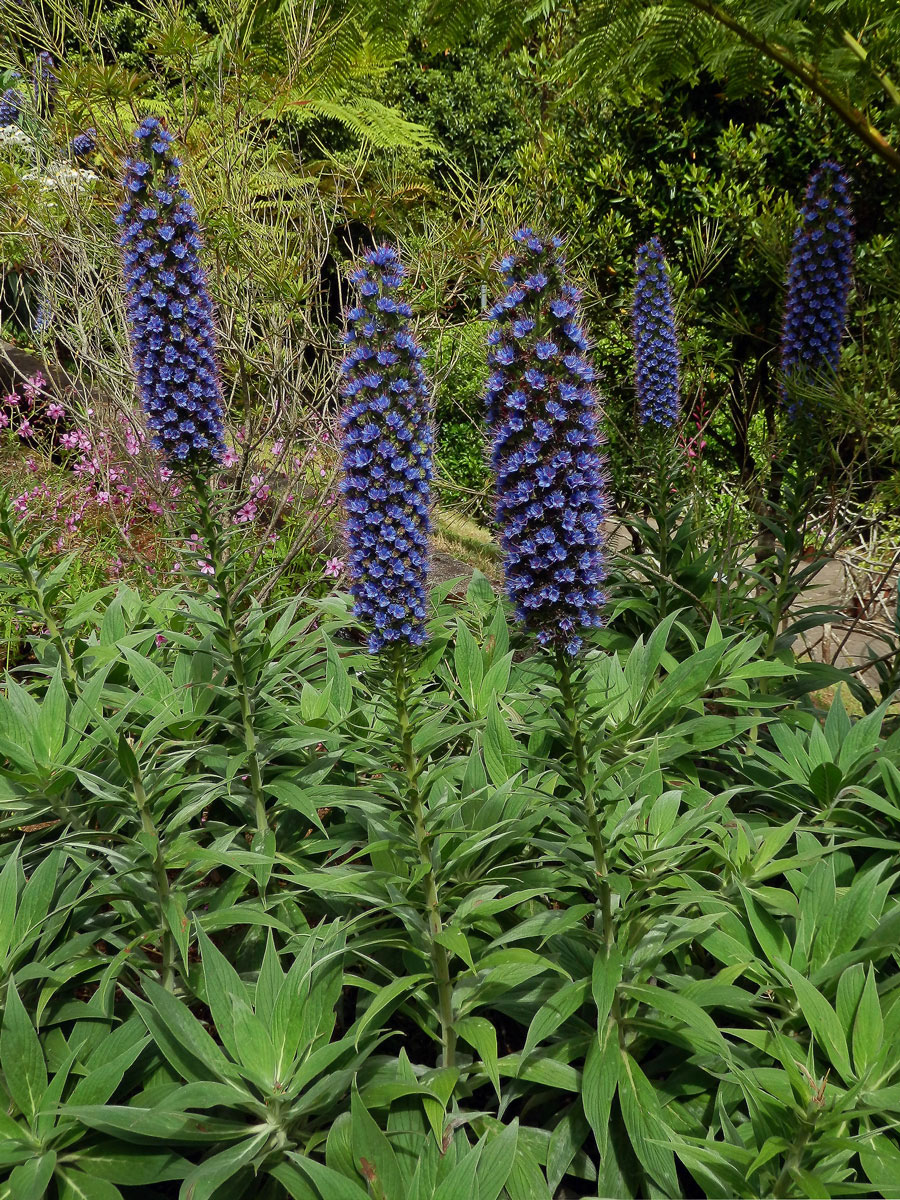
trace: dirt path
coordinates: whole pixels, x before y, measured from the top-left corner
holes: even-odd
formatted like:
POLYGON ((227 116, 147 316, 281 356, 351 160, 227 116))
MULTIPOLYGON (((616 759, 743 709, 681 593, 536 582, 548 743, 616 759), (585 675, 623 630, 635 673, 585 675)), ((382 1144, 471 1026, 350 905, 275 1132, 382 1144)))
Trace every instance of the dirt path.
MULTIPOLYGON (((812 660, 831 663, 842 669, 853 669, 891 650, 890 632, 896 619, 900 573, 896 564, 891 571, 867 564, 861 555, 842 554, 826 562, 796 608, 813 606, 834 610, 842 615, 839 620, 799 635, 801 644, 812 660)), ((473 572, 473 563, 467 560, 467 548, 448 543, 432 555, 432 582, 437 583, 460 577, 463 581, 462 591, 473 572)), ((607 546, 611 553, 629 554, 632 545, 631 538, 620 521, 607 525, 607 546)), ((859 674, 869 687, 877 686, 878 673, 872 668, 859 674)))

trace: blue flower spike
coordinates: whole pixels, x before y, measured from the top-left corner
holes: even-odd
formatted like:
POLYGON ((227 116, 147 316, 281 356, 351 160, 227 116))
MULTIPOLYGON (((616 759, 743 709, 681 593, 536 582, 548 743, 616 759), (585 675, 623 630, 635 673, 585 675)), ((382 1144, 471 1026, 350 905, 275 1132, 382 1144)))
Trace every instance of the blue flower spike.
POLYGON ((671 428, 678 420, 680 412, 680 358, 668 268, 660 240, 655 237, 639 247, 636 258, 636 281, 632 309, 632 332, 635 354, 635 382, 641 425, 652 423, 664 428, 671 428))
POLYGON ((517 619, 545 646, 577 655, 585 631, 602 625, 604 565, 603 524, 607 509, 599 406, 594 369, 587 356, 589 345, 580 320, 580 291, 568 281, 560 238, 543 239, 527 226, 514 233, 515 250, 498 264, 506 292, 489 308, 487 413, 493 439, 492 463, 496 479, 496 517, 505 554, 505 583, 517 619))
POLYGON ((429 550, 433 442, 431 391, 421 364, 424 354, 409 326, 414 312, 402 294, 405 270, 394 247, 384 244, 368 252, 349 277, 360 298, 347 314, 346 351, 342 365, 344 408, 342 419, 343 483, 349 574, 356 615, 372 626, 368 644, 371 653, 424 644, 429 550))
POLYGON ((848 178, 838 163, 826 160, 810 177, 801 211, 801 221, 794 234, 788 273, 781 345, 782 397, 793 415, 797 406, 789 394, 791 381, 822 381, 822 376, 833 376, 839 366, 842 340, 846 324, 847 306, 852 284, 853 252, 853 217, 848 178))
POLYGON ((163 454, 171 468, 185 474, 205 475, 224 453, 223 400, 217 364, 213 309, 199 257, 201 242, 196 212, 186 191, 180 186, 180 162, 172 153, 172 136, 156 118, 146 118, 134 134, 139 153, 126 161, 125 200, 116 219, 120 226, 126 288, 128 329, 138 389, 155 448, 163 454))

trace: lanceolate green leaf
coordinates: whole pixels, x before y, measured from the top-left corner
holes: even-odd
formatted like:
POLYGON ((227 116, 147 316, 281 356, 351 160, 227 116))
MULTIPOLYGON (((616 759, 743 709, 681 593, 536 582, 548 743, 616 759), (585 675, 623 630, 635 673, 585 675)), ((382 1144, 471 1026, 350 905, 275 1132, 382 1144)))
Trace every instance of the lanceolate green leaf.
POLYGON ((23 1005, 14 981, 9 981, 0 1035, 0 1061, 7 1087, 15 1104, 29 1123, 33 1123, 36 1115, 40 1110, 48 1082, 46 1064, 37 1034, 23 1005))

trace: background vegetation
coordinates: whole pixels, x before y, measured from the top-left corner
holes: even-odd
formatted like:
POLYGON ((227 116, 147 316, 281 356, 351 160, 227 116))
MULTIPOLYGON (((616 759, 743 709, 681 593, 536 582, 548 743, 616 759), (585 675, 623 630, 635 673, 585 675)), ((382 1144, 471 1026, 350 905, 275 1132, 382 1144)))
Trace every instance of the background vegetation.
POLYGON ((0 702, 0 1193, 13 1199, 289 1196, 304 1200, 569 1200, 573 1197, 892 1197, 900 1188, 897 852, 900 847, 900 621, 894 565, 900 522, 900 92, 900 17, 875 0, 772 4, 748 0, 396 3, 230 0, 130 3, 4 2, 1 85, 28 91, 37 50, 51 52, 59 82, 52 108, 29 105, 18 138, 0 140, 0 415, 31 412, 32 434, 0 427, 0 614, 6 671, 0 702), (484 312, 511 229, 523 221, 561 232, 581 284, 605 399, 611 499, 628 551, 610 555, 607 622, 570 680, 516 628, 500 595, 483 424, 484 312), (413 661, 403 710, 344 598, 335 424, 347 263, 378 239, 395 241, 405 259, 437 408, 438 547, 457 556, 431 597, 428 647, 413 661), (195 501, 146 448, 130 370, 114 215, 133 128, 146 113, 162 116, 181 144, 218 318, 230 451, 215 486, 216 569, 195 501), (799 438, 778 401, 778 345, 786 261, 806 177, 824 157, 840 159, 853 177, 857 273, 837 387, 812 390, 816 418, 799 438), (658 233, 672 268, 684 362, 684 422, 661 450, 637 426, 629 316, 636 245, 658 233), (865 536, 876 568, 868 599, 889 613, 867 660, 854 669, 821 645, 871 626, 811 590, 842 545, 865 536), (69 179, 71 136, 92 126, 98 147, 69 179))

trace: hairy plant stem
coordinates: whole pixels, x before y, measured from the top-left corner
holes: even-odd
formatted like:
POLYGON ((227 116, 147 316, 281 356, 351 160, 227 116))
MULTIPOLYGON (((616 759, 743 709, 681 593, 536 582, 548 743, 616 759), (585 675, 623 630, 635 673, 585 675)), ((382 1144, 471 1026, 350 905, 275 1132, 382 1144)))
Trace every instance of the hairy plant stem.
POLYGON ((773 1185, 771 1194, 773 1198, 780 1198, 788 1196, 793 1173, 800 1166, 805 1148, 813 1132, 816 1117, 819 1110, 814 1099, 809 1104, 800 1129, 794 1141, 788 1150, 782 1168, 773 1185))
POLYGON ((659 570, 664 582, 660 590, 660 603, 659 614, 661 619, 667 615, 668 605, 667 587, 669 576, 669 538, 668 505, 671 493, 669 471, 671 466, 668 437, 669 431, 656 429, 655 433, 657 444, 657 455, 655 489, 656 516, 659 570))
MULTIPOLYGON (((12 552, 12 560, 34 605, 34 611, 38 614, 57 649, 64 676, 76 699, 81 698, 81 690, 73 660, 68 650, 57 622, 45 600, 43 590, 28 561, 27 555, 17 539, 15 523, 4 513, 0 512, 0 530, 4 535, 12 552)), ((81 831, 85 825, 64 800, 47 798, 53 811, 61 822, 81 831)), ((7 653, 7 668, 9 659, 9 647, 7 653)))
POLYGON ((29 567, 25 565, 23 571, 23 575, 28 585, 39 613, 59 653, 64 675, 74 690, 78 692, 78 682, 72 658, 66 645, 56 619, 46 606, 40 588, 29 567))
POLYGON ((142 779, 139 772, 133 776, 132 783, 134 795, 141 819, 142 830, 154 840, 154 867, 161 936, 160 948, 162 957, 160 972, 161 985, 170 992, 174 990, 174 939, 168 923, 167 910, 170 894, 170 889, 159 834, 153 821, 142 779))
POLYGON ((419 859, 425 869, 423 880, 427 924, 429 933, 429 949, 437 991, 442 1045, 441 1064, 443 1068, 453 1067, 455 1060, 456 1034, 453 1025, 452 986, 447 949, 439 941, 443 931, 433 857, 429 848, 424 809, 418 781, 421 769, 414 746, 407 700, 408 694, 405 658, 401 650, 394 653, 393 672, 395 710, 399 729, 403 766, 406 783, 406 797, 407 813, 412 825, 419 859))
POLYGON ((588 837, 593 852, 599 905, 600 929, 607 955, 614 948, 615 938, 611 908, 611 890, 609 886, 605 847, 596 804, 594 776, 590 766, 582 730, 581 717, 573 686, 572 670, 573 660, 562 648, 556 651, 556 667, 557 683, 563 703, 563 713, 567 728, 569 747, 575 767, 575 779, 584 807, 588 837))
POLYGON ((257 741, 254 726, 254 709, 229 588, 229 578, 218 528, 212 515, 207 481, 195 475, 193 482, 199 505, 201 522, 208 559, 213 569, 217 604, 225 631, 232 674, 237 685, 243 734, 248 761, 248 772, 254 805, 256 829, 260 836, 268 831, 268 825, 257 741))

